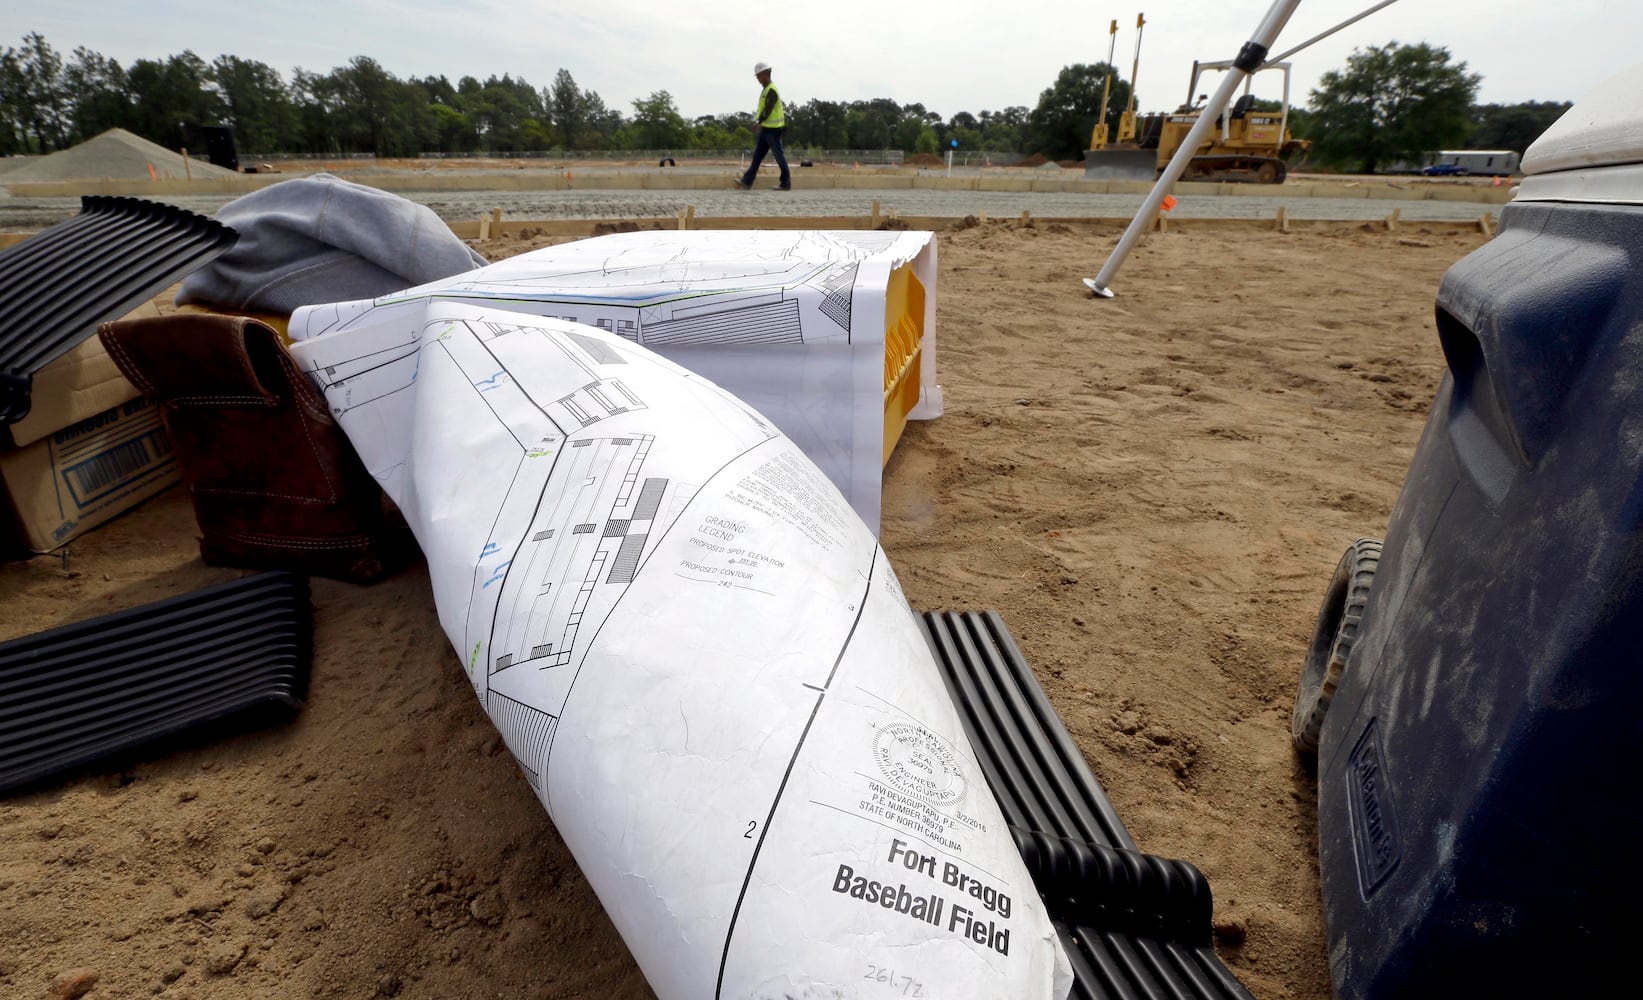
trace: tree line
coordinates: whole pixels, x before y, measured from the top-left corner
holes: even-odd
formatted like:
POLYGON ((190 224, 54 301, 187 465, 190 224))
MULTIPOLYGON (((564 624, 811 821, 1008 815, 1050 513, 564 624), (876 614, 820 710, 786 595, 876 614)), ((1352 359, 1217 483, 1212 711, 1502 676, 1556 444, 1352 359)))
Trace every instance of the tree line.
POLYGON ((1394 42, 1353 51, 1344 68, 1323 74, 1296 126, 1296 135, 1314 140, 1313 153, 1326 164, 1369 173, 1396 163, 1417 164, 1431 151, 1458 148, 1511 150, 1521 153, 1571 106, 1568 102, 1527 102, 1514 105, 1477 105, 1475 99, 1482 76, 1468 71, 1466 62, 1455 62, 1447 49, 1427 44, 1403 45, 1394 42))
MULTIPOLYGON (((752 145, 752 113, 744 111, 685 119, 667 89, 631 101, 631 114, 610 106, 596 92, 580 87, 566 68, 541 89, 516 76, 398 78, 372 58, 359 56, 325 74, 295 69, 288 79, 266 63, 223 54, 209 63, 191 51, 122 65, 82 46, 64 57, 39 32, 30 32, 19 46, 0 49, 0 155, 50 153, 118 126, 168 148, 199 147, 202 126, 229 125, 240 150, 253 155, 349 155, 491 154, 569 151, 736 149, 752 145)), ((1291 113, 1296 136, 1313 139, 1319 165, 1358 168, 1418 157, 1422 151, 1461 146, 1522 150, 1569 105, 1550 102, 1478 106, 1473 103, 1480 78, 1438 46, 1392 44, 1353 53, 1344 69, 1325 74, 1306 109, 1291 113)), ((943 117, 920 103, 903 104, 888 98, 845 102, 788 97, 787 145, 803 149, 900 150, 905 153, 939 153, 955 141, 962 150, 1080 159, 1105 101, 1112 130, 1130 98, 1130 85, 1110 63, 1065 66, 1031 109, 1023 105, 943 117)))
MULTIPOLYGON (((255 154, 415 156, 422 153, 494 153, 554 151, 735 149, 753 144, 751 111, 685 118, 666 89, 631 102, 631 113, 609 106, 597 92, 579 87, 569 69, 560 69, 546 88, 508 74, 482 80, 466 75, 453 84, 446 76, 398 78, 371 57, 359 56, 325 74, 295 69, 289 80, 268 64, 225 54, 208 63, 190 50, 161 59, 139 59, 126 66, 82 46, 64 57, 37 31, 0 52, 0 155, 50 153, 118 126, 171 149, 188 145, 202 126, 231 125, 239 149, 255 154)), ((848 102, 788 99, 788 145, 936 153, 954 138, 966 149, 1021 153, 1031 142, 1027 107, 954 114, 949 122, 919 103, 903 104, 887 98, 848 102)))

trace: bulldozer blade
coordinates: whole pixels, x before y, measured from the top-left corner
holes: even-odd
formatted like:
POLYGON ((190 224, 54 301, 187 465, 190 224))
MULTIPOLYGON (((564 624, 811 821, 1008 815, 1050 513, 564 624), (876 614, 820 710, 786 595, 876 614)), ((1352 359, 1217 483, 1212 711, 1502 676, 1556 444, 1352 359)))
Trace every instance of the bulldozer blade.
POLYGON ((1149 149, 1127 150, 1086 150, 1085 175, 1086 179, 1135 180, 1152 183, 1157 177, 1157 152, 1149 149))

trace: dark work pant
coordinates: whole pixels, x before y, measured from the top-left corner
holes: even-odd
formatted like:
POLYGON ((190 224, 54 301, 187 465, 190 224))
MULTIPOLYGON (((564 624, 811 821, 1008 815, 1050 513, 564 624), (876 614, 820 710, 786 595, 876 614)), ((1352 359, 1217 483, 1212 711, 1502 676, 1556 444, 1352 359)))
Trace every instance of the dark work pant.
POLYGON ((751 187, 755 182, 758 170, 768 150, 772 155, 779 168, 779 185, 784 188, 791 186, 791 178, 782 143, 783 128, 764 128, 759 131, 750 167, 743 175, 742 182, 744 186, 751 187))

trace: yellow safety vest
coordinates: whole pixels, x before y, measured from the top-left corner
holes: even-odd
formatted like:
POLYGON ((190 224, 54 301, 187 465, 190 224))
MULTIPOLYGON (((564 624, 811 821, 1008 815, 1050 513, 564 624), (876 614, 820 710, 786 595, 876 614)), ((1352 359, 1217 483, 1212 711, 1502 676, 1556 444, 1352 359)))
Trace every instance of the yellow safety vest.
POLYGON ((762 127, 776 129, 785 127, 785 116, 783 104, 776 87, 773 83, 767 85, 761 90, 761 94, 755 109, 755 117, 756 121, 763 110, 767 93, 773 98, 773 103, 770 116, 761 123, 762 127))

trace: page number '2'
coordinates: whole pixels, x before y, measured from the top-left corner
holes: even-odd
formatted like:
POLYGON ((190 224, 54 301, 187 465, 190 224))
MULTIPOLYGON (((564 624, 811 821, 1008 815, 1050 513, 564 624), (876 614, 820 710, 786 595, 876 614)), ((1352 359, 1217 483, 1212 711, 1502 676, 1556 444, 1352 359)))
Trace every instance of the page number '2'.
POLYGON ((750 821, 747 828, 743 835, 744 839, 753 839, 754 832, 756 828, 756 821, 750 821))

